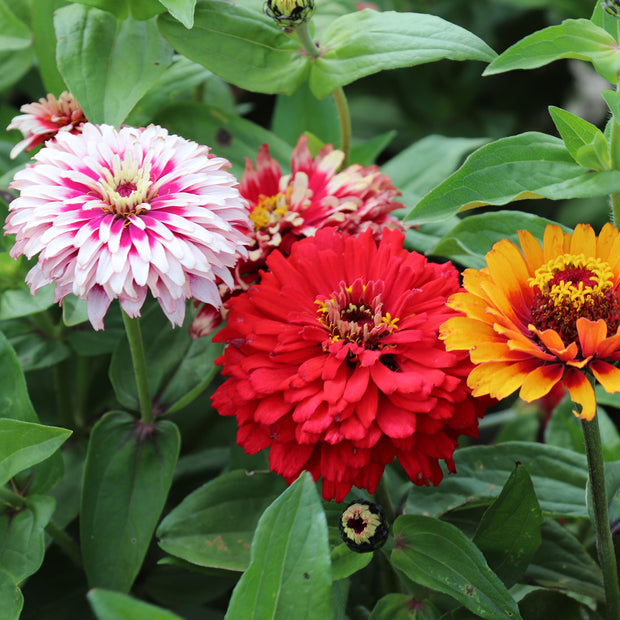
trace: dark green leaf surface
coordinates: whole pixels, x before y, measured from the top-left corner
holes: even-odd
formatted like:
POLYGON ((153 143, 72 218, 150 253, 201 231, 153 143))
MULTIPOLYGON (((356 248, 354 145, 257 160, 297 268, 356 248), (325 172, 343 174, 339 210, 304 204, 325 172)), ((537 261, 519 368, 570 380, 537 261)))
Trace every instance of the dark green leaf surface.
POLYGON ((23 596, 20 590, 15 583, 11 574, 5 570, 1 565, 0 568, 0 601, 2 601, 2 606, 0 609, 0 620, 19 620, 23 605, 23 596))
POLYGON ((9 480, 18 473, 44 460, 53 454, 71 434, 70 430, 7 418, 0 418, 0 485, 4 485, 9 480))
POLYGON ((58 40, 57 51, 58 67, 67 85, 81 105, 88 120, 95 123, 105 123, 118 126, 122 123, 134 106, 172 61, 172 48, 161 38, 154 20, 140 21, 129 18, 119 23, 111 13, 94 8, 87 8, 80 4, 74 4, 57 10, 54 22, 58 40))
POLYGON ((332 579, 334 581, 348 577, 367 566, 372 559, 373 553, 357 553, 351 550, 343 543, 334 548, 331 553, 332 579))
POLYGON ((476 60, 490 62, 497 55, 488 45, 469 31, 433 15, 364 9, 338 18, 329 25, 322 34, 319 42, 322 52, 314 62, 310 75, 310 88, 317 98, 325 97, 336 88, 350 83, 362 77, 384 70, 412 66, 444 59, 459 60, 476 60))
POLYGON ((453 508, 467 504, 484 504, 497 497, 513 469, 516 462, 520 462, 530 474, 543 514, 588 518, 585 497, 587 472, 585 456, 571 451, 544 444, 529 442, 507 442, 493 446, 478 446, 462 448, 455 452, 454 457, 457 473, 446 476, 438 488, 415 487, 409 492, 406 507, 408 513, 438 516, 453 508))
POLYGON ((274 474, 254 473, 250 474, 239 469, 221 475, 198 489, 186 497, 183 502, 167 515, 157 530, 160 545, 166 552, 197 565, 234 570, 246 570, 250 561, 250 548, 255 529, 261 514, 286 487, 284 481, 274 474))
POLYGON ((418 601, 412 596, 395 593, 384 595, 377 603, 370 614, 369 620, 439 620, 440 614, 429 601, 418 601))
POLYGON ((226 616, 226 620, 276 618, 294 618, 298 620, 329 620, 332 616, 332 583, 326 519, 315 485, 309 473, 305 472, 277 499, 266 510, 259 521, 252 545, 250 565, 234 589, 226 616))
POLYGON ((136 599, 123 593, 102 589, 96 588, 88 592, 88 599, 95 614, 98 620, 182 620, 181 617, 169 611, 156 606, 136 599))
POLYGON ((2 332, 0 332, 0 417, 16 419, 26 422, 37 422, 38 419, 30 400, 24 375, 14 351, 2 332))
POLYGON ((498 497, 485 512, 472 541, 483 553, 493 571, 499 576, 507 587, 511 587, 520 579, 542 541, 540 529, 544 519, 529 475, 524 467, 516 466, 498 497))
POLYGON ((541 198, 560 199, 600 196, 620 191, 620 171, 592 172, 576 164, 561 140, 548 135, 535 132, 529 132, 496 141, 480 148, 469 157, 460 169, 423 198, 407 215, 407 220, 413 224, 447 219, 460 211, 486 205, 501 205, 517 200, 541 198))
POLYGON ((620 51, 613 36, 587 19, 567 19, 559 25, 549 27, 527 36, 510 47, 492 62, 485 71, 483 75, 491 75, 517 69, 533 69, 561 59, 572 58, 591 62, 602 77, 613 83, 617 83, 617 73, 620 69, 620 51))
POLYGON ((148 435, 136 419, 124 412, 109 412, 95 425, 90 438, 85 466, 80 517, 80 534, 84 564, 90 587, 108 588, 128 592, 140 568, 166 499, 179 453, 180 436, 177 427, 169 421, 158 422, 148 435))
POLYGON ((391 555, 391 561, 394 567, 403 572, 411 580, 423 586, 449 595, 458 601, 477 616, 494 620, 505 618, 517 619, 521 617, 516 604, 508 591, 497 576, 491 571, 479 549, 459 530, 450 524, 428 517, 413 515, 404 515, 397 518, 394 524, 395 545, 391 555))

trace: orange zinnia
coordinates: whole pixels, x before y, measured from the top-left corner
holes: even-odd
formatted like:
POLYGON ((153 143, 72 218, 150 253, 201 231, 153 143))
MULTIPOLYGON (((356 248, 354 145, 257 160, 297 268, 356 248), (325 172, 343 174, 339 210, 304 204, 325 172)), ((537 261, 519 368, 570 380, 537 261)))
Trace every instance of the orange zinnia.
POLYGON ((441 336, 445 341, 447 350, 468 350, 475 367, 469 375, 468 384, 474 396, 489 395, 500 400, 520 388, 520 398, 529 402, 544 396, 559 382, 567 388, 573 401, 582 407, 574 415, 590 421, 596 414, 596 401, 591 379, 596 378, 608 393, 620 392, 620 370, 612 364, 620 359, 620 234, 612 224, 605 225, 598 238, 590 226, 581 224, 571 233, 564 233, 559 226, 547 225, 542 246, 528 231, 518 231, 521 249, 507 239, 497 242, 486 256, 487 267, 480 270, 466 269, 463 278, 464 292, 454 294, 447 304, 466 315, 449 319, 441 328, 441 336))

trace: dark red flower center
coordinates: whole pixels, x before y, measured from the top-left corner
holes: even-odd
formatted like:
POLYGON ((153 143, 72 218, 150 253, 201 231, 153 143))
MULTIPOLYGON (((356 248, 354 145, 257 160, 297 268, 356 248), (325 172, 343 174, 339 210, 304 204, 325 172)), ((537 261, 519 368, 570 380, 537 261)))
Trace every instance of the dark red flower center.
POLYGON ((532 309, 532 324, 539 330, 553 329, 559 334, 565 345, 578 340, 576 321, 582 317, 594 321, 601 319, 606 321, 609 333, 615 333, 620 323, 620 303, 617 290, 612 278, 613 274, 608 264, 597 258, 585 258, 583 254, 575 255, 565 254, 550 261, 539 268, 530 280, 530 285, 534 290, 534 301, 532 309))
POLYGON ((121 197, 126 197, 130 196, 133 192, 137 190, 136 184, 132 182, 124 182, 119 185, 116 190, 121 197))
POLYGON ((348 286, 342 281, 339 292, 334 292, 329 299, 317 299, 319 321, 328 329, 330 342, 352 343, 370 349, 382 348, 380 340, 397 329, 398 318, 393 318, 389 312, 384 313, 382 299, 383 283, 374 281, 365 284, 358 278, 353 284, 348 286))
POLYGON ((361 534, 366 527, 366 523, 358 513, 353 517, 348 519, 346 525, 347 528, 353 531, 357 534, 361 534))

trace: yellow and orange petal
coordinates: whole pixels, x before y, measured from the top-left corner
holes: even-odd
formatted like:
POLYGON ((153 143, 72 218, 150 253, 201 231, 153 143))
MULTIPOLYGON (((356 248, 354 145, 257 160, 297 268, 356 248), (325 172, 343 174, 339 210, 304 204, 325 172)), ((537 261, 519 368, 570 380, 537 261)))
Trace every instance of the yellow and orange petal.
POLYGON ((506 239, 497 242, 486 256, 487 266, 480 270, 466 269, 463 279, 464 291, 450 297, 448 305, 463 315, 448 320, 441 328, 441 338, 445 341, 447 350, 467 350, 475 366, 467 382, 475 396, 489 395, 496 398, 504 398, 519 389, 521 398, 531 401, 546 395, 558 384, 566 387, 578 408, 574 414, 590 421, 597 411, 592 380, 597 380, 609 392, 620 392, 620 371, 613 363, 620 360, 620 234, 612 224, 605 224, 598 237, 589 225, 579 224, 571 234, 554 225, 546 226, 542 244, 528 231, 518 231, 519 246, 506 239))

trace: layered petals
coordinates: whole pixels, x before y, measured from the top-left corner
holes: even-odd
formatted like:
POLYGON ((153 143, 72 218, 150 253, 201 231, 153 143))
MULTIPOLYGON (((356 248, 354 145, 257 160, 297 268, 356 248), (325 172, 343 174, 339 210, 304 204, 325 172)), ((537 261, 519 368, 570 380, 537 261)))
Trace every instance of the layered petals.
MULTIPOLYGON (((423 256, 404 250, 402 232, 385 229, 378 245, 370 229, 355 237, 329 228, 296 243, 287 259, 278 252, 271 253, 261 282, 230 301, 228 323, 213 339, 227 343, 220 360, 226 379, 213 395, 213 404, 221 415, 235 416, 239 426, 238 443, 251 453, 269 437, 271 468, 291 483, 304 469, 322 481, 323 497, 341 502, 354 485, 374 492, 386 465, 397 457, 415 484, 436 484, 442 479, 441 459, 453 470, 452 455, 461 434, 476 436, 478 421, 489 399, 473 399, 465 380, 472 367, 465 352, 447 353, 438 336, 439 325, 458 314, 446 306, 447 297, 459 290, 458 273, 451 265, 429 264, 423 256)), ((295 164, 308 170, 308 157, 302 157, 295 164)))

